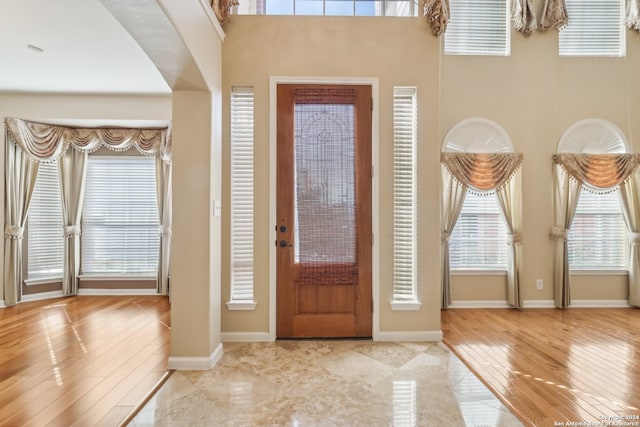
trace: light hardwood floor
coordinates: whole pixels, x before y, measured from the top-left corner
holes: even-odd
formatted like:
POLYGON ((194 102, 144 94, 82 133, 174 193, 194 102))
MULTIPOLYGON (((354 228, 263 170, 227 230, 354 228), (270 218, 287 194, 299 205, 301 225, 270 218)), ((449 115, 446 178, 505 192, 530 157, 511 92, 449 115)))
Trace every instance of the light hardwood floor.
POLYGON ((538 426, 571 425, 566 422, 587 423, 582 425, 640 425, 640 309, 592 309, 572 308, 568 310, 542 309, 511 310, 507 309, 451 309, 442 312, 442 325, 445 344, 465 362, 481 379, 526 425, 538 426))
POLYGON ((139 405, 166 373, 170 341, 170 309, 167 296, 112 297, 82 296, 23 303, 10 307, 0 309, 0 426, 87 426, 91 425, 117 426, 139 405))

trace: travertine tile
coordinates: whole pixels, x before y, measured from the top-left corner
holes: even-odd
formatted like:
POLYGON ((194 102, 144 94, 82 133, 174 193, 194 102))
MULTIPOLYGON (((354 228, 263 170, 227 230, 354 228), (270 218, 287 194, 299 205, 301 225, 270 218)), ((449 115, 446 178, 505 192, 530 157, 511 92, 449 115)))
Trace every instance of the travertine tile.
POLYGON ((304 340, 269 343, 241 343, 225 344, 225 353, 215 368, 209 371, 176 371, 132 422, 131 426, 313 426, 328 427, 351 426, 496 426, 513 427, 522 425, 483 384, 442 343, 378 343, 367 341, 308 341, 304 340))

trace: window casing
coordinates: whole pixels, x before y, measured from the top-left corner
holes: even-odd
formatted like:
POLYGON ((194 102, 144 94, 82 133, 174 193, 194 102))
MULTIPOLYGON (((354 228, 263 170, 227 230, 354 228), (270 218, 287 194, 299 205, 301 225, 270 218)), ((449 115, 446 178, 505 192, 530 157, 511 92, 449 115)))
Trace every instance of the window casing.
POLYGON ((231 286, 229 308, 242 308, 244 303, 249 304, 243 308, 250 309, 256 306, 253 302, 254 236, 254 173, 253 165, 254 161, 254 99, 253 88, 241 87, 233 87, 231 94, 231 150, 231 286))
POLYGON ((509 2, 505 0, 450 0, 450 19, 444 37, 444 52, 448 55, 479 55, 508 56, 510 52, 509 2))
POLYGON ((27 223, 28 236, 27 241, 27 280, 60 279, 63 275, 64 242, 63 231, 63 224, 58 166, 57 161, 39 164, 38 173, 28 212, 27 223))
POLYGON ((450 270, 507 270, 507 232, 495 196, 479 195, 468 191, 461 212, 450 238, 450 270))
POLYGON ((623 22, 624 5, 622 0, 566 0, 567 11, 569 18, 566 28, 559 32, 559 55, 564 56, 606 56, 619 57, 625 55, 626 46, 626 32, 623 22))
POLYGON ((417 100, 415 87, 394 87, 393 106, 394 138, 394 275, 393 302, 412 302, 417 303, 417 199, 416 194, 417 170, 416 165, 417 143, 417 100))
POLYGON ((628 266, 628 250, 627 231, 620 205, 617 192, 602 194, 596 194, 582 189, 573 221, 571 225, 568 239, 569 253, 569 266, 571 270, 626 270, 628 266))
POLYGON ((156 276, 159 253, 159 224, 155 172, 155 159, 151 157, 97 156, 89 156, 82 220, 82 256, 81 269, 83 275, 112 276, 156 276))

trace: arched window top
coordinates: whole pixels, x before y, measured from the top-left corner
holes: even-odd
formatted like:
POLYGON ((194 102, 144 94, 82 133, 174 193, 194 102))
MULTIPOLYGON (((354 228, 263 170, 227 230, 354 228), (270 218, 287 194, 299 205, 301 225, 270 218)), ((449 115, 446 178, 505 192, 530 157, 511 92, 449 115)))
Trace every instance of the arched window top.
POLYGON ((631 152, 629 144, 623 132, 615 125, 605 120, 597 119, 585 119, 575 123, 564 132, 558 144, 557 153, 605 154, 622 154, 631 152))
POLYGON ((486 118, 469 118, 459 122, 451 128, 445 137, 441 150, 442 152, 475 153, 509 153, 513 152, 513 146, 510 138, 506 131, 498 124, 486 118))

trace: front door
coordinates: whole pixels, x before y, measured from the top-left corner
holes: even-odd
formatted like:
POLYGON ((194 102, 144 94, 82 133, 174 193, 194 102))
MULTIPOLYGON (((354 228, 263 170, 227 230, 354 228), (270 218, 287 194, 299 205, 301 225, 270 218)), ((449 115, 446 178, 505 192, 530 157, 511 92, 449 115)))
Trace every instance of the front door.
POLYGON ((276 226, 277 264, 277 337, 370 337, 372 333, 372 281, 371 164, 371 114, 372 106, 371 87, 363 85, 294 85, 282 84, 277 86, 277 222, 276 226))

